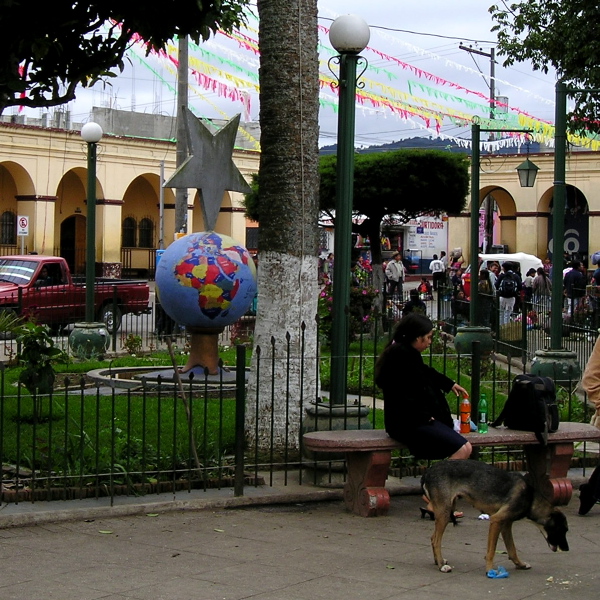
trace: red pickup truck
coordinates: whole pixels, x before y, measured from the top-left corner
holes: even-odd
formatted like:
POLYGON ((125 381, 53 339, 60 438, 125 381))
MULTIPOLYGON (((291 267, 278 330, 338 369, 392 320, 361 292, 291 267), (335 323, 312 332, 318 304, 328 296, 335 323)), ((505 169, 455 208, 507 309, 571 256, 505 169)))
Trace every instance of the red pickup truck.
MULTIPOLYGON (((54 329, 59 329, 71 323, 85 320, 86 285, 85 281, 77 282, 72 277, 67 263, 63 257, 35 255, 0 256, 0 311, 10 311, 20 317, 32 319, 39 323, 50 325, 54 329)), ((95 302, 95 316, 98 321, 104 321, 110 331, 115 331, 120 327, 122 315, 126 313, 140 314, 149 311, 149 287, 146 281, 111 279, 96 279, 94 298, 95 302)))

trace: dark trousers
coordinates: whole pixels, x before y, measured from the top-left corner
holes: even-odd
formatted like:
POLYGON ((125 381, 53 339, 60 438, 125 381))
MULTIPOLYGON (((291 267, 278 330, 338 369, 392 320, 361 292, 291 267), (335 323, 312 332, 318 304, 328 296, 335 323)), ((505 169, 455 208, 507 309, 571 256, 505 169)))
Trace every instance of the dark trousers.
POLYGON ((388 280, 388 294, 389 296, 393 296, 396 291, 401 298, 403 294, 403 280, 397 281, 388 280))
POLYGON ((432 278, 433 290, 437 290, 440 288, 439 287, 443 286, 445 278, 445 272, 437 272, 433 273, 432 278))

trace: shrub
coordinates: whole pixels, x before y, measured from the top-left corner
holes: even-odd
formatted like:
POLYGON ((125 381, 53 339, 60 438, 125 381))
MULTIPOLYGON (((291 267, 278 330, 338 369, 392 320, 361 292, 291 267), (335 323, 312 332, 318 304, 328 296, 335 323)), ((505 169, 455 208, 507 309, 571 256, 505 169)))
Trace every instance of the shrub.
MULTIPOLYGON (((350 291, 349 318, 349 329, 350 341, 354 340, 361 333, 369 328, 374 318, 374 302, 380 291, 371 286, 351 286, 350 291)), ((333 302, 333 287, 331 283, 327 283, 320 291, 318 305, 319 327, 320 336, 325 343, 330 343, 331 339, 331 333, 333 302)))

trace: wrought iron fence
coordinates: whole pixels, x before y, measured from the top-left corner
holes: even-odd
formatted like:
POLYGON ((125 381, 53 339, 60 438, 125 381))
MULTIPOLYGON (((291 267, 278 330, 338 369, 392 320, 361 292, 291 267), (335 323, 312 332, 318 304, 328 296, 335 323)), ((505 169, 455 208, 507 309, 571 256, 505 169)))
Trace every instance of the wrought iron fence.
MULTIPOLYGON (((76 375, 61 380, 51 395, 31 395, 17 383, 18 368, 0 364, 0 461, 3 471, 0 501, 13 502, 140 494, 181 493, 195 488, 232 487, 241 495, 244 485, 272 484, 274 474, 282 474, 285 483, 292 476, 301 483, 343 477, 343 457, 305 455, 301 443, 301 432, 335 427, 356 428, 383 428, 382 401, 372 381, 372 368, 388 334, 379 330, 376 319, 373 331, 363 332, 351 346, 349 375, 350 402, 337 414, 326 408, 329 362, 326 350, 318 358, 321 386, 315 397, 299 399, 286 391, 281 410, 287 411, 301 403, 300 424, 286 423, 290 431, 300 431, 299 437, 270 430, 268 446, 247 445, 245 425, 249 414, 255 421, 262 410, 274 416, 275 397, 265 403, 247 395, 248 355, 245 345, 238 345, 230 376, 191 378, 183 380, 183 390, 165 372, 121 372, 107 367, 107 379, 90 383, 87 377, 76 375)), ((490 358, 480 361, 478 354, 457 355, 447 337, 438 331, 433 346, 423 358, 468 389, 486 391, 491 418, 499 413, 516 370, 510 361, 505 366, 490 358)), ((574 381, 558 389, 563 420, 587 421, 591 413, 584 397, 576 393, 574 381)), ((481 458, 491 462, 507 462, 516 469, 524 463, 521 451, 497 449, 482 451, 481 458)), ((403 451, 394 458, 393 475, 416 474, 427 466, 403 451)), ((283 336, 270 350, 284 356, 282 369, 288 369, 293 356, 283 336)), ((265 379, 269 370, 261 361, 261 348, 254 347, 254 377, 265 379)), ((270 372, 273 379, 289 377, 289 373, 270 372)), ((458 404, 451 407, 458 415, 458 404)), ((585 463, 585 452, 579 460, 585 463)))

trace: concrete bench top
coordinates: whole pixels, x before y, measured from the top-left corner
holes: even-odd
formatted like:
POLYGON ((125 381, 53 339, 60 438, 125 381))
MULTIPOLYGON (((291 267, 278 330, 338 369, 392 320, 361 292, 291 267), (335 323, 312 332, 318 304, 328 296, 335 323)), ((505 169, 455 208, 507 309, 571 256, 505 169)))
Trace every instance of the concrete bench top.
MULTIPOLYGON (((384 430, 373 430, 363 429, 356 430, 317 431, 304 434, 303 439, 305 448, 312 451, 328 452, 367 452, 398 449, 406 447, 389 437, 384 430)), ((538 444, 535 433, 509 429, 504 427, 494 428, 490 427, 488 433, 482 434, 474 432, 464 435, 473 446, 508 445, 529 445, 538 444)), ((600 441, 600 429, 588 424, 569 422, 561 422, 557 432, 549 434, 548 439, 549 444, 585 441, 600 441)))

